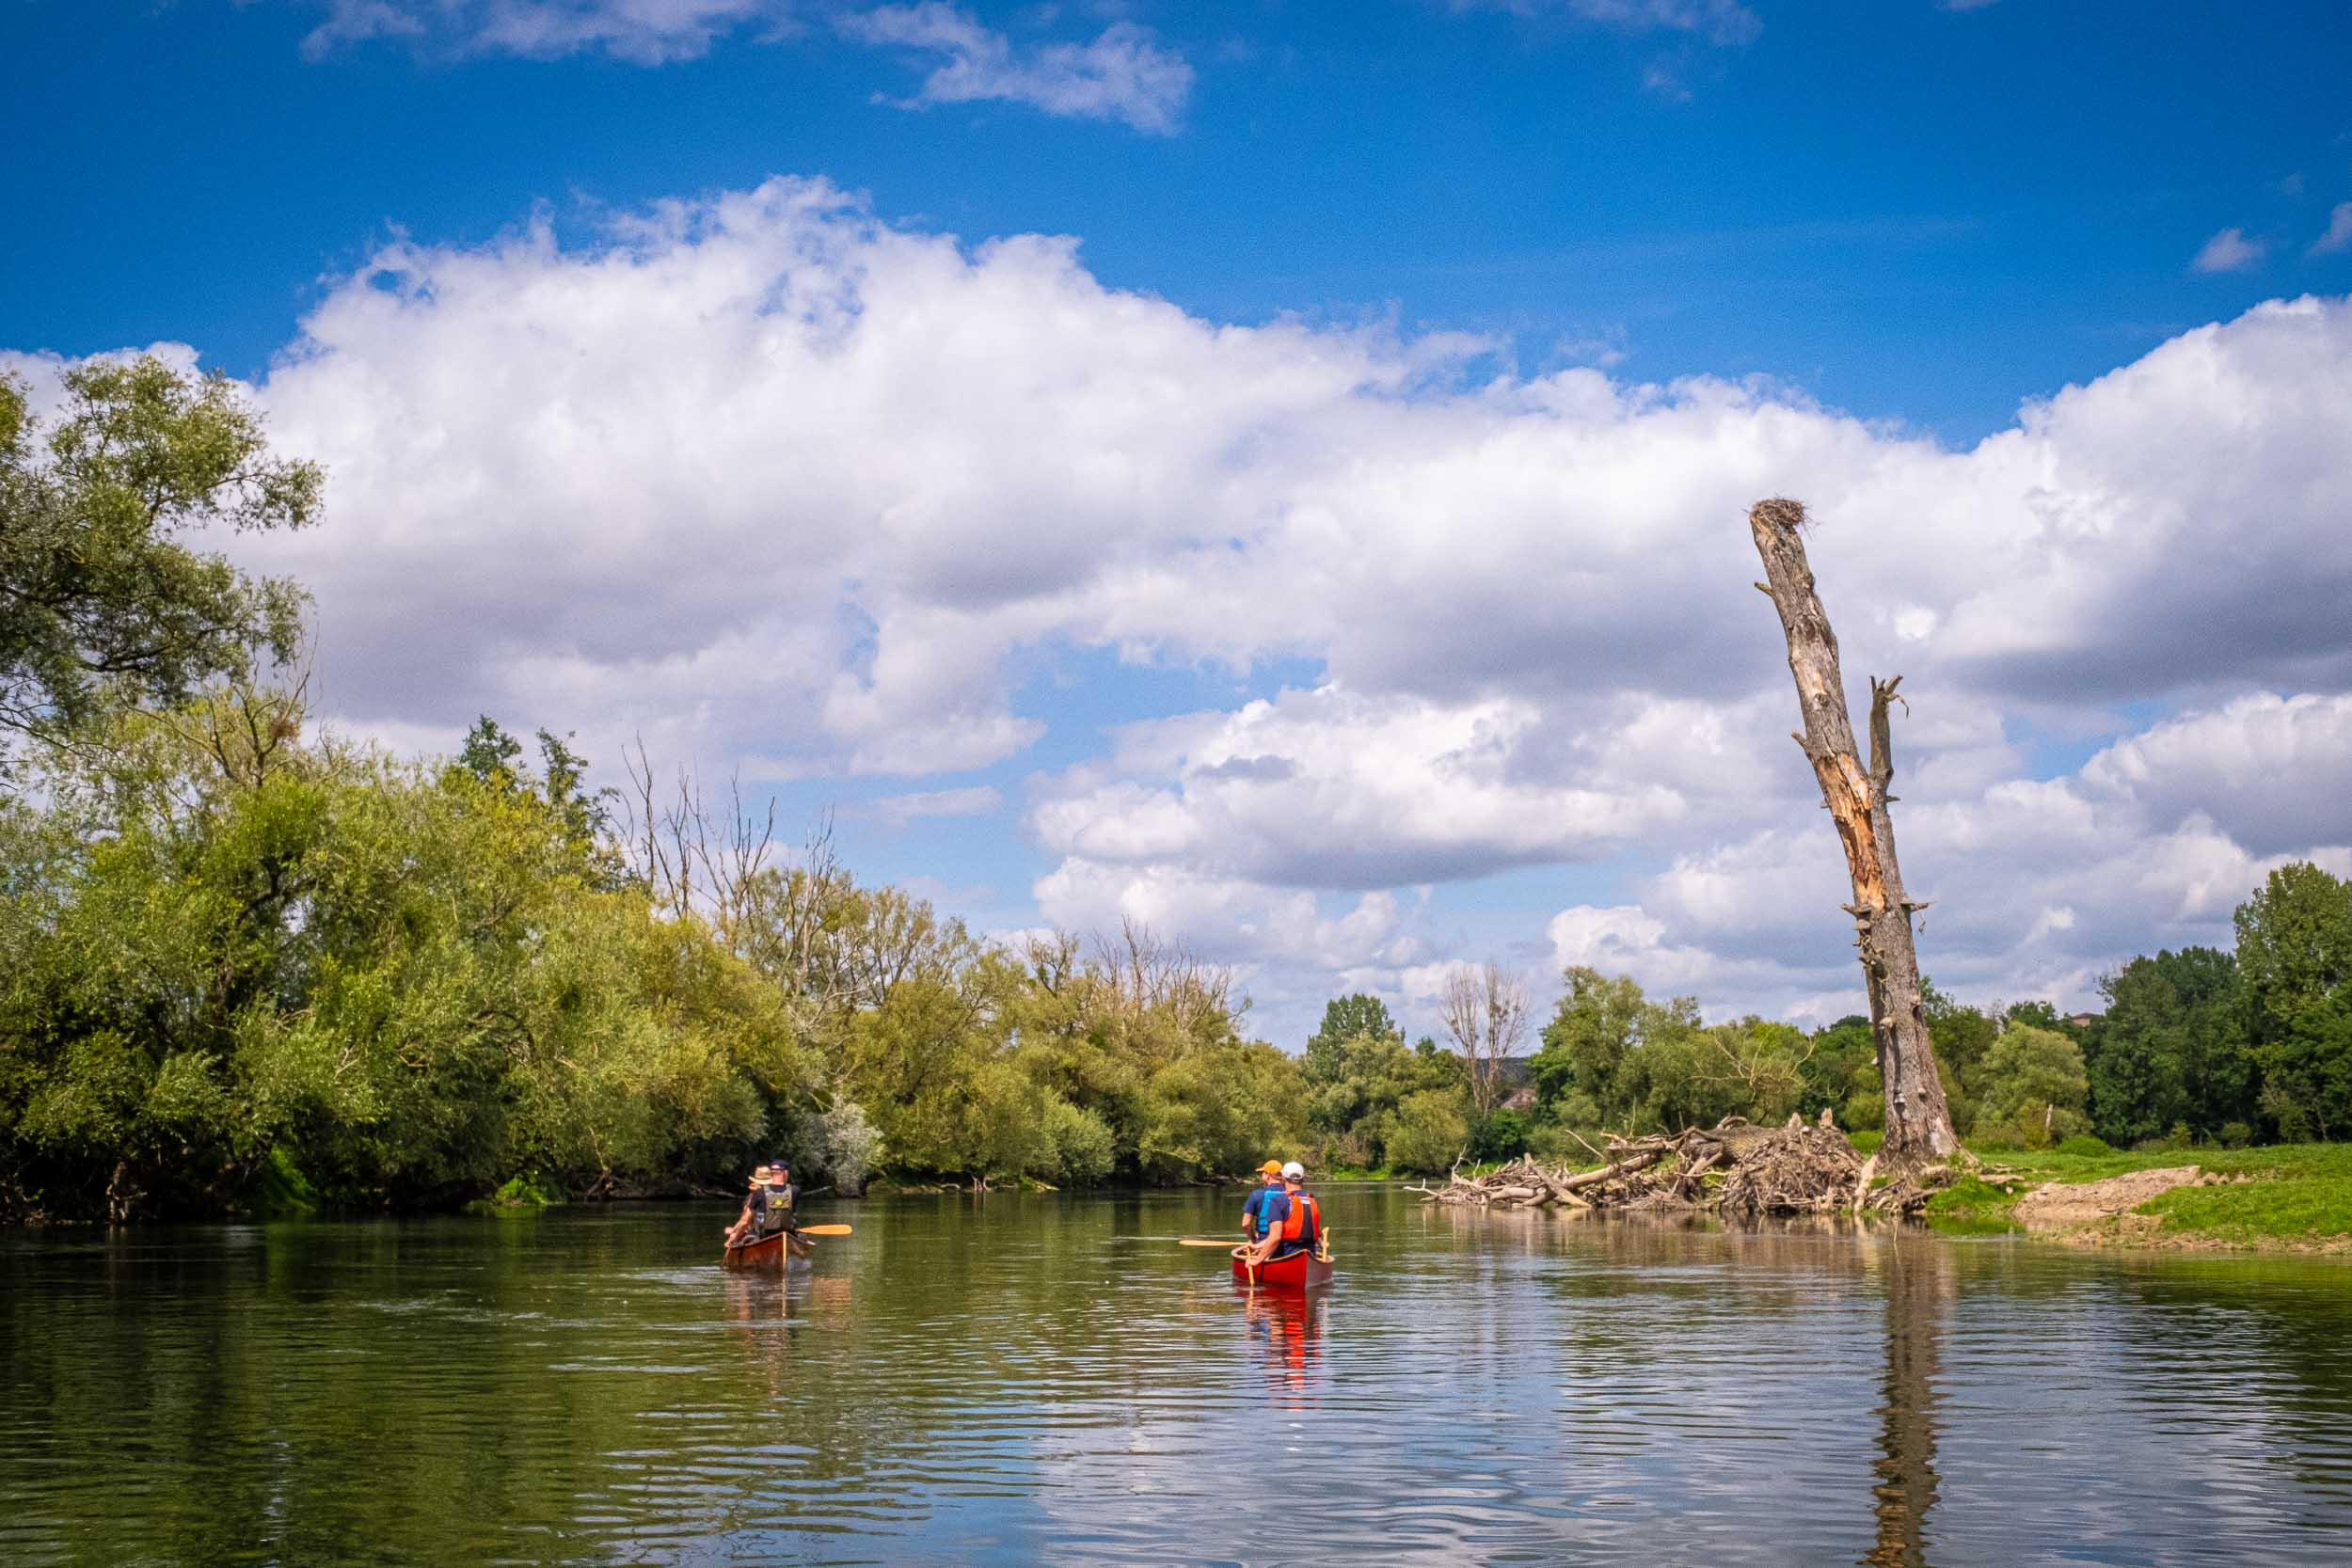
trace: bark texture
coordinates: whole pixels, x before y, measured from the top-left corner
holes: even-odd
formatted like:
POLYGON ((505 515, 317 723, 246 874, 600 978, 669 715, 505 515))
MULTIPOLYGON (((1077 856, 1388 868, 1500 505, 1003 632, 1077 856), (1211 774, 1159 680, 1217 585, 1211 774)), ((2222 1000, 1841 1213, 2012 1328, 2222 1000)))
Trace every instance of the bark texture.
POLYGON ((1960 1152, 1926 1026, 1912 922, 1917 905, 1907 898, 1899 874, 1890 816, 1892 766, 1889 714, 1901 676, 1871 680, 1870 758, 1867 772, 1860 758, 1843 688, 1837 643, 1818 595, 1803 542, 1805 511, 1796 499, 1769 499, 1751 507, 1751 530, 1768 578, 1758 586, 1772 598, 1783 626, 1805 729, 1795 737, 1812 767, 1845 851, 1854 899, 1844 907, 1854 921, 1884 1096, 1885 1139, 1877 1162, 1883 1170, 1903 1173, 1960 1152))

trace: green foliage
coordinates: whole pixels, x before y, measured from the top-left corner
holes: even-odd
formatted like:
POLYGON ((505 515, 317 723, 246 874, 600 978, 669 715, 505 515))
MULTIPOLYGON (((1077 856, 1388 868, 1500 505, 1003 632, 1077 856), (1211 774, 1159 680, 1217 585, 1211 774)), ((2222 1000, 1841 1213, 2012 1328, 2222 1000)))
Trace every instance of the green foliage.
POLYGON ((1382 1135, 1389 1166, 1400 1171, 1424 1174, 1444 1172, 1468 1151, 1470 1137, 1467 1096, 1460 1090, 1426 1089, 1406 1096, 1386 1118, 1382 1135))
POLYGON ((2287 1139, 2329 1138, 2352 1132, 2352 885, 2308 863, 2297 863, 2271 871, 2263 889, 2236 911, 2237 954, 2254 1055, 2262 1069, 2261 1106, 2287 1139))
POLYGON ((293 705, 270 695, 228 690, 176 714, 119 719, 99 750, 49 756, 43 815, 11 806, 0 876, 0 938, 10 958, 0 988, 0 1200, 62 1213, 217 1209, 289 1169, 328 1201, 374 1205, 458 1202, 533 1169, 576 1191, 736 1166, 766 1123, 771 1101, 802 1091, 812 1073, 780 995, 692 920, 661 919, 641 890, 607 891, 601 861, 542 794, 329 745, 303 747, 293 705))
POLYGON ((81 365, 64 373, 64 408, 45 431, 29 414, 23 384, 0 374, 0 727, 37 736, 93 726, 125 706, 178 705, 214 676, 246 674, 260 655, 289 658, 299 641, 302 593, 288 581, 249 579, 220 555, 194 550, 182 541, 194 533, 299 529, 316 518, 322 475, 314 466, 267 458, 260 420, 226 376, 185 377, 152 357, 81 365))
POLYGON ((2089 1085, 2080 1049, 2064 1035, 2025 1024, 2004 1028, 1976 1066, 1979 1127, 2016 1134, 2010 1140, 2027 1148, 2045 1147, 2080 1127, 2089 1085))
POLYGON ((2194 947, 2136 958, 2100 983, 2108 1009, 2086 1035, 2085 1046, 2093 1125, 2112 1143, 2132 1144, 2182 1121, 2208 1135, 2232 1120, 2249 1120, 2257 1115, 2259 1067, 2248 1047, 2243 1022, 2244 1006, 2236 962, 2231 954, 2194 947))
POLYGON ((1404 1100, 1425 1091, 1461 1091, 1467 1084, 1462 1058, 1426 1040, 1409 1050, 1377 1000, 1359 995, 1337 999, 1327 1007, 1323 1029, 1311 1040, 1302 1062, 1306 1122, 1318 1140, 1318 1163, 1327 1166, 1371 1167, 1395 1164, 1385 1148, 1389 1130, 1404 1100))
POLYGON ((1857 1151, 1866 1157, 1875 1152, 1882 1147, 1884 1133, 1877 1129, 1851 1132, 1849 1139, 1857 1151))
POLYGON ((2055 1146, 2054 1153, 2069 1156, 2102 1156, 2115 1153, 2114 1148, 2102 1138, 2087 1133, 2076 1133, 2065 1137, 2055 1146))
POLYGON ((1472 1120, 1470 1131, 1470 1145, 1472 1161, 1482 1163, 1497 1163, 1516 1159, 1529 1150, 1532 1128, 1526 1117, 1517 1111, 1504 1106, 1472 1120))

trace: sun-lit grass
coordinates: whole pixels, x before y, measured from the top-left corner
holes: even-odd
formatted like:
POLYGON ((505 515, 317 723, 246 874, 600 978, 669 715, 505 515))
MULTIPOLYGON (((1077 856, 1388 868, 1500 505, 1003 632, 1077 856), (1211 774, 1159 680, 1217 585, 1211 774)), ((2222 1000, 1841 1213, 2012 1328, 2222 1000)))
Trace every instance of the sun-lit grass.
POLYGON ((2251 1177, 2246 1182, 2173 1190, 2142 1206, 2141 1212, 2160 1215, 2167 1234, 2241 1243, 2270 1238, 2327 1238, 2352 1234, 2352 1144, 2306 1144, 2236 1149, 2199 1148, 2095 1154, 1993 1150, 1981 1154, 1987 1164, 2006 1166, 2027 1178, 2027 1185, 2010 1195, 1969 1177, 1935 1196, 1927 1209, 1931 1223, 1974 1227, 2007 1223, 2018 1198, 2037 1181, 2088 1182, 2141 1170, 2193 1164, 2212 1173, 2251 1177))

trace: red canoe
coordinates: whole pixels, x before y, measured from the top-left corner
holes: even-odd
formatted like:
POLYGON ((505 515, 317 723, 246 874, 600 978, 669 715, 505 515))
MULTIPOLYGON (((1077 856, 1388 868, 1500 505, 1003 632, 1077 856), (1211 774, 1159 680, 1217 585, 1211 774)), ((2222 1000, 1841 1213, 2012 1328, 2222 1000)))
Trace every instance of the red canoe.
POLYGON ((1333 1275, 1333 1264, 1328 1257, 1318 1258, 1304 1251, 1257 1265, 1254 1279, 1239 1247, 1233 1250, 1232 1264, 1232 1276, 1236 1282, 1260 1288, 1300 1290, 1329 1284, 1333 1275))
POLYGON ((723 1262, 730 1266, 773 1267, 787 1260, 804 1260, 814 1252, 813 1243, 780 1230, 740 1245, 731 1245, 724 1248, 723 1262))

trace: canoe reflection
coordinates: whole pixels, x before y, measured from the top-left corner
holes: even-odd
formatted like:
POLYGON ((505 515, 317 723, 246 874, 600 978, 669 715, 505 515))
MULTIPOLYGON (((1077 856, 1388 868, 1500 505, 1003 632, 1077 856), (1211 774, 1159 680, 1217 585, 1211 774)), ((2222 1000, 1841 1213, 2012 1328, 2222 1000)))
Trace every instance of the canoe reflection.
POLYGON ((1235 1292, 1244 1300, 1245 1321, 1251 1338, 1259 1343, 1278 1406, 1301 1409, 1312 1403, 1320 1385, 1321 1334, 1327 1297, 1319 1292, 1296 1293, 1263 1291, 1235 1292))

